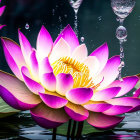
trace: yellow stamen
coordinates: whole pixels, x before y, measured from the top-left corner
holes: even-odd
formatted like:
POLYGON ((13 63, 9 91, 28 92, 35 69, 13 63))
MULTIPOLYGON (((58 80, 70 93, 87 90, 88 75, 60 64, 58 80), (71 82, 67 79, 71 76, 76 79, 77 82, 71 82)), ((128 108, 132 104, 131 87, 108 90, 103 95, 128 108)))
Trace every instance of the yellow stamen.
POLYGON ((77 61, 76 60, 69 57, 61 57, 59 60, 55 61, 52 65, 54 72, 55 75, 58 75, 60 73, 68 73, 72 75, 74 80, 74 84, 73 88, 82 87, 88 87, 86 88, 94 87, 94 84, 91 77, 89 75, 89 70, 87 66, 83 63, 81 63, 77 61))

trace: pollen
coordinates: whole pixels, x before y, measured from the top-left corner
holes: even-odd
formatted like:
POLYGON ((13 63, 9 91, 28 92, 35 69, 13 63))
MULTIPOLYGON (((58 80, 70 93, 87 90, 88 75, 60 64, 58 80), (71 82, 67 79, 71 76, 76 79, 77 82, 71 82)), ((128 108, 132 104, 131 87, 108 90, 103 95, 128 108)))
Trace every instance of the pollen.
POLYGON ((75 59, 68 57, 61 57, 59 60, 55 61, 52 65, 54 72, 55 75, 58 75, 60 73, 64 73, 68 74, 67 73, 71 74, 74 80, 74 84, 73 88, 84 87, 90 88, 95 86, 94 85, 94 84, 91 77, 89 76, 89 72, 90 72, 88 67, 83 63, 79 63, 81 62, 75 60, 75 59))

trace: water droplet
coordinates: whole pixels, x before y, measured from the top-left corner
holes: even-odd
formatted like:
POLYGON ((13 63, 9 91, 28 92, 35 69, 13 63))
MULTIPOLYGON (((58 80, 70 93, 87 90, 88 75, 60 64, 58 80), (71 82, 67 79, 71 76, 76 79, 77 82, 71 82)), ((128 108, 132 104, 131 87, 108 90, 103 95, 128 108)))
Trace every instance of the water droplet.
POLYGON ((28 30, 30 28, 28 23, 25 24, 25 29, 28 30))
POLYGON ((122 51, 124 50, 122 46, 120 48, 120 52, 124 52, 122 51))
POLYGON ((123 82, 123 78, 119 78, 120 81, 123 82))
POLYGON ((59 17, 59 22, 63 21, 62 20, 60 16, 59 17))
POLYGON ((81 42, 83 43, 85 39, 84 37, 81 37, 81 42))
POLYGON ((102 20, 102 16, 99 16, 98 19, 100 22, 102 20))
POLYGON ((121 59, 124 58, 124 53, 120 53, 120 57, 121 59))
POLYGON ((111 0, 111 5, 114 12, 118 17, 123 19, 127 17, 132 11, 135 5, 135 0, 111 0))
POLYGON ((67 14, 65 14, 64 17, 67 18, 67 14))
POLYGON ((126 39, 127 35, 127 31, 125 27, 123 26, 119 26, 116 31, 116 36, 119 40, 123 40, 126 39))
POLYGON ((118 68, 118 70, 120 73, 122 69, 121 64, 118 68))
POLYGON ((125 62, 123 61, 121 61, 121 67, 125 67, 125 62))
POLYGON ((55 15, 55 9, 52 9, 52 14, 55 15))
POLYGON ((62 25, 62 19, 60 15, 59 17, 60 28, 60 32, 61 32, 63 28, 62 25))

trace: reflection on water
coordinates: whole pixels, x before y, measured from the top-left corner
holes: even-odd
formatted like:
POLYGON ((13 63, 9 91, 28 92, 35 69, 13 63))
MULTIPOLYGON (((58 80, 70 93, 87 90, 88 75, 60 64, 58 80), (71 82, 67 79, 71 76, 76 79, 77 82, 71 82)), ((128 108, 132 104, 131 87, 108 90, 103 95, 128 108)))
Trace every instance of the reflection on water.
MULTIPOLYGON (((52 132, 43 128, 42 128, 35 124, 35 123, 31 118, 29 112, 25 111, 27 112, 23 112, 18 115, 11 117, 13 118, 0 120, 0 139, 13 140, 19 139, 22 140, 47 140, 52 139, 52 132)), ((98 140, 102 139, 107 140, 132 140, 137 139, 135 140, 140 140, 140 129, 139 131, 140 125, 140 115, 135 113, 131 114, 126 114, 127 118, 117 127, 112 131, 108 131, 103 133, 96 133, 82 136, 81 140, 93 140, 91 139, 98 140)), ((56 135, 56 139, 59 140, 66 140, 67 138, 68 137, 56 135)))

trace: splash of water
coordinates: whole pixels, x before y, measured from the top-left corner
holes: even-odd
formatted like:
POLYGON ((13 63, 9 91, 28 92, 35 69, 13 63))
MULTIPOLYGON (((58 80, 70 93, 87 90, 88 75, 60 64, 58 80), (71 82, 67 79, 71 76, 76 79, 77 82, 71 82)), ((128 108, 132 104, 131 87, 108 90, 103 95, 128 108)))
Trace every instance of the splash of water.
POLYGON ((121 82, 122 80, 122 68, 125 67, 124 57, 124 53, 123 44, 126 40, 127 42, 127 31, 125 27, 124 28, 123 23, 125 19, 132 11, 135 5, 135 0, 111 0, 111 6, 114 12, 117 16, 117 21, 119 21, 120 25, 117 29, 116 32, 116 36, 120 43, 120 57, 121 63, 118 69, 119 73, 118 77, 121 82))
POLYGON ((77 16, 79 8, 83 1, 84 0, 68 0, 75 13, 75 18, 74 25, 74 29, 76 33, 77 37, 78 35, 78 16, 77 16))

